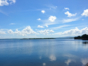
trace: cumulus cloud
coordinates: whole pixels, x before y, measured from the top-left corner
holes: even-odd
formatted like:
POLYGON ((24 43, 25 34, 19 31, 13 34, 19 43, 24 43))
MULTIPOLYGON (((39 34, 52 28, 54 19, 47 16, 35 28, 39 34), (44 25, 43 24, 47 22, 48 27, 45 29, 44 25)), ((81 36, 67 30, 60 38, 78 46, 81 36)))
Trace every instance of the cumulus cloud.
POLYGON ((57 58, 53 55, 50 55, 49 59, 50 57, 50 61, 55 61, 56 59, 57 58))
POLYGON ((49 19, 49 21, 54 22, 56 20, 56 16, 50 16, 49 19))
POLYGON ((21 31, 20 31, 17 29, 14 31, 10 29, 9 31, 8 29, 8 33, 11 34, 16 34, 24 36, 24 35, 31 34, 38 34, 34 31, 33 30, 30 26, 28 26, 25 28, 21 31))
POLYGON ((11 1, 10 4, 15 3, 16 3, 16 0, 8 0, 11 1))
POLYGON ((8 5, 10 4, 6 1, 8 0, 0 0, 0 6, 7 5, 8 5))
POLYGON ((15 34, 14 33, 11 29, 7 31, 9 32, 7 33, 11 34, 15 34))
POLYGON ((42 26, 49 27, 47 26, 52 25, 58 23, 54 20, 56 20, 56 17, 55 16, 51 16, 47 19, 43 20, 40 21, 43 22, 42 26), (54 22, 54 21, 55 21, 56 22, 54 22))
POLYGON ((45 10, 41 10, 41 11, 44 15, 45 11, 45 10))
POLYGON ((5 6, 12 4, 12 3, 16 3, 16 0, 0 0, 0 6, 2 6, 7 5, 5 6))
POLYGON ((49 27, 47 26, 57 24, 63 23, 67 23, 79 20, 79 16, 78 18, 74 18, 64 19, 60 20, 56 18, 58 17, 54 16, 50 16, 48 19, 44 20, 42 20, 43 24, 43 26, 49 27), (56 21, 56 19, 57 19, 57 20, 56 21))
POLYGON ((61 35, 65 35, 70 36, 68 35, 72 36, 71 35, 73 36, 85 34, 88 34, 88 27, 82 28, 84 29, 79 29, 76 27, 75 29, 71 29, 63 32, 56 33, 56 34, 61 35))
POLYGON ((62 22, 65 23, 76 21, 80 18, 75 18, 73 19, 63 19, 62 22))
POLYGON ((69 17, 76 16, 77 14, 78 13, 73 14, 68 11, 64 13, 69 17))
POLYGON ((88 17, 88 9, 84 10, 84 12, 80 15, 88 17))
POLYGON ((47 29, 38 31, 40 34, 48 35, 49 33, 53 33, 55 31, 52 30, 47 29))
POLYGON ((0 29, 0 34, 6 34, 5 31, 1 30, 0 29))
POLYGON ((69 8, 64 8, 65 10, 69 10, 69 8))
POLYGON ((39 25, 38 24, 38 28, 45 28, 43 26, 39 25))
POLYGON ((50 30, 50 32, 55 32, 52 30, 50 30))
POLYGON ((40 18, 36 19, 40 21, 41 19, 40 18))

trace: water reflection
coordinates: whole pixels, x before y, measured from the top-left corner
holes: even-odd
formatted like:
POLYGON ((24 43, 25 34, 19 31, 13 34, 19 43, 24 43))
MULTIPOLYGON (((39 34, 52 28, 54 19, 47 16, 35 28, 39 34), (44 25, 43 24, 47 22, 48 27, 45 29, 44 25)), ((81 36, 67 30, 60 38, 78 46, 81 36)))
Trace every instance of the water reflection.
POLYGON ((65 56, 63 57, 73 58, 77 58, 77 56, 70 54, 66 54, 62 56, 65 56))
POLYGON ((88 42, 83 42, 83 44, 88 44, 88 42))
POLYGON ((0 39, 0 66, 82 66, 87 64, 88 62, 88 44, 84 44, 82 43, 86 41, 81 40, 67 39, 48 39, 50 40, 46 39, 39 39, 37 40, 5 40, 1 41, 0 39))
POLYGON ((65 62, 67 66, 70 66, 70 63, 74 62, 75 63, 77 58, 79 58, 77 56, 70 54, 64 54, 66 55, 62 55, 67 58, 68 58, 65 62))
POLYGON ((50 57, 50 61, 55 61, 56 59, 55 55, 50 55, 49 59, 50 57))
POLYGON ((88 58, 83 58, 85 59, 81 59, 82 64, 85 66, 88 62, 88 58))
POLYGON ((39 58, 40 59, 42 59, 41 55, 39 58))
POLYGON ((64 62, 68 65, 66 66, 69 66, 70 63, 75 61, 71 59, 69 59, 66 61, 64 62))
POLYGON ((43 66, 47 65, 45 64, 47 63, 43 63, 43 66))

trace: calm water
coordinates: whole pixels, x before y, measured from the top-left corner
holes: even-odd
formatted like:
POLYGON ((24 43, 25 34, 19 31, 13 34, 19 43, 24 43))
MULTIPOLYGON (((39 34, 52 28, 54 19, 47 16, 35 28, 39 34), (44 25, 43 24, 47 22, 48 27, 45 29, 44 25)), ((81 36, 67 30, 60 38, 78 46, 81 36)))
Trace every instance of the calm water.
POLYGON ((85 66, 88 62, 88 44, 84 44, 82 43, 86 41, 81 40, 67 39, 34 39, 32 40, 0 40, 0 66, 85 66))

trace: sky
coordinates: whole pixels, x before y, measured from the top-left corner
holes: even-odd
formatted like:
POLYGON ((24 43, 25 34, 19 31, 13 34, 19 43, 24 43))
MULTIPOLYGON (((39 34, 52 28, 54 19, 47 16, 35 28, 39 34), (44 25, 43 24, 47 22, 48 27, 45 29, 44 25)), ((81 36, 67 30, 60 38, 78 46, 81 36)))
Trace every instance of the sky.
POLYGON ((0 0, 0 36, 1 40, 3 38, 44 38, 49 37, 47 38, 52 37, 69 37, 76 36, 84 34, 88 34, 88 0, 0 0))

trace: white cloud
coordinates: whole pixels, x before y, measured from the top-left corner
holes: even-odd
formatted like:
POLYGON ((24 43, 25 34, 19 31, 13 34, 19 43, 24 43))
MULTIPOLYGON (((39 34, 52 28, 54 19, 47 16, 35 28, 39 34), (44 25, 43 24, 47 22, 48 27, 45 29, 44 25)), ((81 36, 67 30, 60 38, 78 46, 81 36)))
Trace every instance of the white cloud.
POLYGON ((1 10, 0 9, 0 13, 4 14, 5 15, 9 15, 7 13, 1 10))
POLYGON ((7 31, 9 32, 7 33, 11 34, 15 34, 14 33, 11 29, 7 31))
POLYGON ((43 24, 43 26, 48 27, 49 25, 53 25, 57 23, 56 21, 54 22, 50 22, 48 18, 47 20, 42 20, 43 24))
POLYGON ((36 19, 40 21, 41 19, 40 18, 36 19))
POLYGON ((53 55, 50 55, 49 59, 50 57, 50 61, 55 61, 56 59, 57 58, 53 55))
POLYGON ((8 0, 11 1, 10 4, 15 3, 16 3, 16 0, 8 0))
POLYGON ((50 32, 55 32, 52 30, 50 30, 50 32))
POLYGON ((65 23, 76 21, 80 18, 78 17, 79 18, 74 18, 64 19, 60 20, 56 18, 58 17, 54 16, 50 16, 49 18, 45 20, 40 20, 43 22, 43 26, 49 27, 47 26, 56 24, 65 23), (56 21, 56 19, 57 19, 57 20, 56 21))
POLYGON ((60 35, 73 36, 85 34, 88 34, 88 27, 82 28, 84 29, 79 29, 76 27, 75 29, 71 29, 63 32, 56 33, 56 34, 60 35))
POLYGON ((44 14, 45 12, 45 10, 40 11, 44 14))
POLYGON ((58 27, 54 27, 51 29, 55 30, 65 27, 70 26, 68 25, 63 25, 58 27))
POLYGON ((38 28, 45 28, 42 26, 38 25, 38 28))
POLYGON ((10 23, 10 25, 15 25, 15 23, 10 23))
POLYGON ((0 34, 6 34, 5 31, 1 30, 0 29, 0 34))
POLYGON ((48 20, 46 21, 44 21, 44 26, 48 27, 49 25, 53 25, 57 23, 55 22, 51 22, 48 20))
POLYGON ((28 26, 25 28, 21 31, 20 32, 17 28, 15 31, 10 30, 12 29, 8 30, 9 35, 10 34, 16 34, 24 36, 28 34, 38 34, 34 31, 33 30, 30 26, 28 26))
POLYGON ((77 14, 78 13, 72 14, 68 11, 64 13, 69 17, 76 16, 77 14))
POLYGON ((69 8, 64 8, 65 10, 69 10, 69 8))
POLYGON ((49 21, 54 22, 56 20, 56 16, 50 16, 49 19, 49 21))
POLYGON ((7 5, 8 5, 10 4, 6 1, 8 0, 0 0, 0 6, 7 5))
POLYGON ((88 9, 84 10, 84 12, 80 15, 88 17, 88 9))
POLYGON ((16 3, 16 0, 0 0, 0 6, 2 6, 6 5, 6 6, 13 3, 16 3))
POLYGON ((62 22, 65 23, 76 21, 80 18, 75 18, 73 19, 63 19, 62 22))
POLYGON ((51 9, 56 9, 58 7, 53 5, 49 5, 47 6, 51 9))
MULTIPOLYGON (((71 25, 64 25, 57 27, 53 27, 49 29, 42 30, 38 30, 38 32, 41 34, 48 35, 49 34, 50 36, 50 33, 54 33, 54 29, 55 30, 65 27, 66 27, 71 25)), ((39 28, 43 28, 43 26, 38 25, 39 28)))
POLYGON ((83 65, 86 65, 88 62, 88 58, 84 58, 86 59, 82 59, 81 61, 83 65))
POLYGON ((41 35, 42 34, 46 35, 50 33, 51 33, 55 32, 52 30, 47 29, 38 31, 41 35))
POLYGON ((48 25, 44 25, 47 27, 48 27, 48 25))

